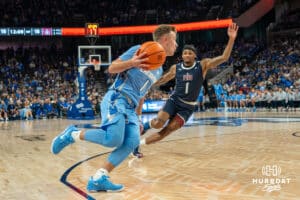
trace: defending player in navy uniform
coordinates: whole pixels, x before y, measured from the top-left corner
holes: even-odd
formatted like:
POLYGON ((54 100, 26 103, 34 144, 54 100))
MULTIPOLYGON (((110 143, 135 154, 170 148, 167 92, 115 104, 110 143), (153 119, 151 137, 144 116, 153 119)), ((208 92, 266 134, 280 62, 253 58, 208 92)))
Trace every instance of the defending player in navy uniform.
MULTIPOLYGON (((89 180, 87 186, 87 190, 91 192, 100 191, 121 191, 124 187, 120 184, 115 184, 110 181, 108 174, 124 160, 125 160, 132 151, 139 145, 140 135, 139 121, 135 109, 138 105, 140 100, 147 93, 150 88, 162 75, 162 67, 152 71, 142 70, 147 66, 143 63, 147 61, 145 57, 145 53, 138 55, 136 53, 141 46, 137 44, 124 53, 110 65, 108 69, 110 73, 118 73, 116 80, 105 95, 101 105, 101 112, 102 120, 100 129, 79 130, 75 126, 71 125, 53 140, 51 148, 52 153, 57 154, 67 146, 78 141, 83 140, 109 147, 115 147, 115 148, 101 167, 89 180)), ((167 56, 172 56, 177 48, 176 37, 176 30, 174 26, 166 25, 161 25, 153 32, 153 39, 161 44, 165 50, 167 56)))
MULTIPOLYGON (((141 140, 140 144, 150 144, 160 140, 182 127, 192 114, 197 104, 196 101, 204 79, 208 70, 216 67, 229 59, 238 30, 238 26, 233 22, 228 28, 227 33, 229 37, 228 43, 222 55, 214 58, 205 58, 200 61, 196 61, 196 50, 194 46, 190 45, 184 46, 182 53, 183 62, 172 66, 171 66, 170 70, 154 85, 158 86, 165 83, 174 78, 176 81, 175 92, 170 96, 162 110, 158 113, 157 117, 144 124, 144 132, 151 128, 159 129, 162 128, 159 132, 153 134, 141 140), (169 120, 168 124, 164 126, 167 120, 169 120)), ((133 153, 139 157, 142 157, 142 154, 138 152, 138 147, 133 153)))

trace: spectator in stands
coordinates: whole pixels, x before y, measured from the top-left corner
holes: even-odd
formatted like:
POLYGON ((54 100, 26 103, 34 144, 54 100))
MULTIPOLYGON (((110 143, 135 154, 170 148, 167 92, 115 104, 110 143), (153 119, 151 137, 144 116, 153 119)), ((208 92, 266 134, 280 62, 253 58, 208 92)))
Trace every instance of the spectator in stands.
POLYGON ((53 118, 58 116, 58 112, 54 105, 56 104, 55 100, 48 98, 46 98, 44 102, 43 109, 45 113, 47 118, 50 119, 48 118, 53 118))
MULTIPOLYGON (((29 99, 25 99, 25 100, 21 109, 20 110, 20 118, 23 119, 28 120, 32 120, 33 118, 32 111, 30 107, 30 103, 29 99)), ((22 105, 21 101, 20 103, 19 101, 19 106, 22 105)))
POLYGON ((9 101, 7 109, 8 111, 8 116, 9 120, 15 120, 20 119, 20 116, 19 111, 14 102, 13 98, 10 98, 9 101))
POLYGON ((219 107, 226 107, 226 97, 224 93, 221 93, 221 95, 219 99, 219 107))
POLYGON ((4 100, 1 100, 0 103, 0 121, 8 121, 8 113, 7 106, 4 100))
POLYGON ((288 112, 290 108, 291 111, 296 111, 295 98, 296 100, 296 94, 292 89, 292 85, 291 88, 287 88, 286 91, 287 95, 286 93, 287 97, 286 95, 287 106, 287 110, 288 112))

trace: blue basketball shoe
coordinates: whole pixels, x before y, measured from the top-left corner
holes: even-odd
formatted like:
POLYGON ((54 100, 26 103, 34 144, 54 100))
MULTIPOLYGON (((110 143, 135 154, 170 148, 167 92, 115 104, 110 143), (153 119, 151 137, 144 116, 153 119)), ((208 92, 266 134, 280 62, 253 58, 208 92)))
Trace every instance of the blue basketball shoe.
POLYGON ((90 192, 98 192, 102 191, 109 192, 118 192, 123 190, 124 188, 124 186, 120 184, 115 184, 110 181, 109 176, 103 175, 102 175, 103 176, 96 180, 93 180, 93 177, 90 177, 90 178, 87 185, 87 190, 90 192))
POLYGON ((73 131, 78 131, 78 130, 74 125, 70 125, 59 135, 54 138, 52 142, 51 148, 51 152, 54 154, 58 154, 62 149, 71 144, 75 142, 71 135, 73 131))

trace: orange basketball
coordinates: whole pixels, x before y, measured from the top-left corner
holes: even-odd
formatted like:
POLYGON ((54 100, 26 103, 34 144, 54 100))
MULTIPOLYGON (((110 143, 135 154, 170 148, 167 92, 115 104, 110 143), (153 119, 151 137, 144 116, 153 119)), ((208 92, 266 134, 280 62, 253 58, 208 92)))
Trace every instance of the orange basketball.
POLYGON ((158 68, 164 64, 166 58, 166 54, 164 49, 158 42, 150 41, 149 41, 142 44, 137 53, 137 55, 138 55, 145 52, 146 54, 145 58, 146 56, 148 59, 148 61, 144 63, 147 64, 150 66, 146 69, 149 70, 153 70, 158 68))

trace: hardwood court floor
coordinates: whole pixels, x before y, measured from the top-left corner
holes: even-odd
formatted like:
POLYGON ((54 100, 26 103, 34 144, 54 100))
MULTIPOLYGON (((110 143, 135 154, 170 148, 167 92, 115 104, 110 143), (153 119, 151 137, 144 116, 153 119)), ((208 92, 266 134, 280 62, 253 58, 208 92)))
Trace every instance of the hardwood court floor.
POLYGON ((43 120, 33 121, 22 121, 0 122, 0 199, 30 199, 49 200, 66 199, 74 200, 81 199, 138 200, 184 200, 189 199, 196 200, 200 199, 215 200, 247 200, 260 199, 293 200, 300 199, 300 113, 230 113, 226 114, 222 113, 196 113, 189 126, 183 128, 159 143, 142 147, 145 157, 140 159, 129 158, 116 169, 111 175, 112 182, 125 184, 125 190, 119 193, 86 193, 85 187, 89 176, 94 174, 100 163, 107 157, 106 153, 112 150, 98 145, 85 142, 74 144, 55 156, 50 153, 50 145, 53 138, 69 124, 74 123, 80 125, 99 122, 97 121, 43 120), (272 181, 278 184, 267 184, 272 181))

